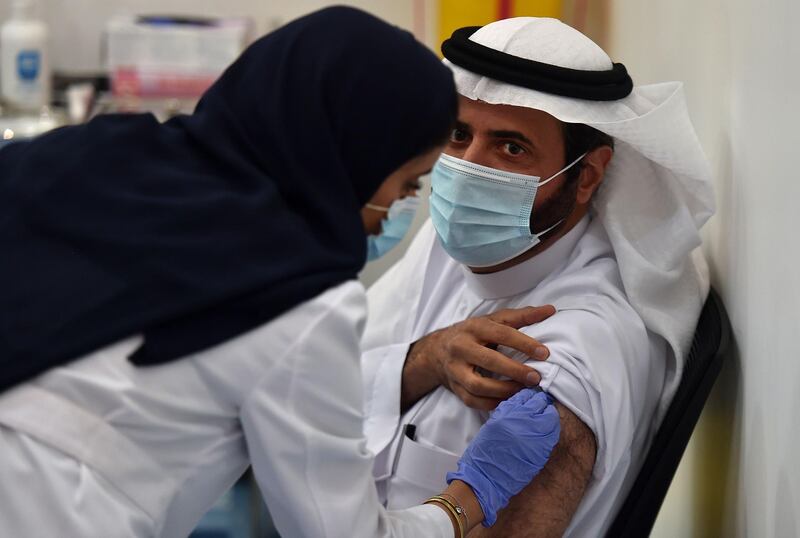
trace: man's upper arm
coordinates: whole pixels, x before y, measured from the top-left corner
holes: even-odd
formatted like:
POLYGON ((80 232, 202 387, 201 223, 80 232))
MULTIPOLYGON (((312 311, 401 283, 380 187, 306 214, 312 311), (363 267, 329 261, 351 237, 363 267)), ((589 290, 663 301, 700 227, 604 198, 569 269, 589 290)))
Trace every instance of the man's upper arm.
POLYGON ((587 485, 591 477, 596 455, 596 441, 593 433, 572 411, 557 402, 561 423, 561 434, 548 462, 534 480, 512 499, 507 507, 499 512, 496 524, 490 528, 478 527, 470 534, 469 538, 500 537, 559 537, 564 534, 582 498, 587 485))

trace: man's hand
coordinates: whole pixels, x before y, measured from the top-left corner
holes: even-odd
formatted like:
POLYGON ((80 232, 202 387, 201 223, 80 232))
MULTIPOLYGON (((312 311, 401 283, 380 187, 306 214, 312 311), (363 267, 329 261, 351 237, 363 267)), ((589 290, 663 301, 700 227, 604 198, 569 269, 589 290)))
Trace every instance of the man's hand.
POLYGON ((543 321, 557 312, 552 305, 545 306, 501 310, 486 316, 471 318, 425 336, 411 346, 404 366, 401 393, 401 406, 404 411, 423 396, 439 385, 445 386, 460 398, 469 407, 484 410, 490 410, 526 386, 535 386, 540 382, 540 376, 536 370, 515 361, 496 351, 496 346, 501 345, 515 349, 536 360, 545 360, 549 355, 549 349, 516 329, 543 321), (500 380, 482 376, 477 368, 511 379, 500 380))

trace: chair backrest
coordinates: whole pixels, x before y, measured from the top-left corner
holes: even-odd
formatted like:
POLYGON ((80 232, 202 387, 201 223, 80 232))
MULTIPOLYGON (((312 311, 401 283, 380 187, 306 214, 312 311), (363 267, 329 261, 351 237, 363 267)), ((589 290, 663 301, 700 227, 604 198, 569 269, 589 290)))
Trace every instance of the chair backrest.
POLYGON ((606 536, 610 538, 646 537, 650 534, 659 510, 712 387, 719 373, 730 341, 731 327, 725 308, 718 294, 712 289, 701 313, 681 382, 662 423, 654 438, 644 463, 624 503, 619 511, 606 536))

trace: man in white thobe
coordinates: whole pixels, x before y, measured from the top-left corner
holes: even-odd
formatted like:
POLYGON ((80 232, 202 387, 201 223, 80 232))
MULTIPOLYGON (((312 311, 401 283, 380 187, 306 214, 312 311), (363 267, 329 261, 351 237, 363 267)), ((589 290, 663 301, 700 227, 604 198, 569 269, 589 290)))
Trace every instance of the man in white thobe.
POLYGON ((553 19, 516 18, 458 32, 442 47, 461 95, 459 121, 432 176, 431 215, 405 254, 369 291, 369 322, 362 343, 369 447, 377 454, 374 474, 382 499, 390 509, 412 506, 442 488, 443 471, 454 469, 458 458, 496 403, 520 386, 488 374, 510 372, 493 354, 492 325, 503 322, 502 309, 552 304, 558 311, 548 320, 520 329, 550 350, 545 362, 501 346, 497 350, 537 368, 541 387, 559 402, 563 434, 545 470, 509 505, 486 535, 600 536, 607 530, 635 477, 654 433, 680 381, 684 359, 708 286, 706 265, 697 253, 699 229, 714 211, 707 163, 689 122, 679 82, 633 87, 625 71, 584 35, 553 19))

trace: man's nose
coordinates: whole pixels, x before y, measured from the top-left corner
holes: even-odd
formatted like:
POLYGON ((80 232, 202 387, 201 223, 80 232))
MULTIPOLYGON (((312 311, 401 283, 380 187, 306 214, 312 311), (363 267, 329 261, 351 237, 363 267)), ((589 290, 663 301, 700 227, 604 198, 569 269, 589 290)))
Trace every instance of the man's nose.
POLYGON ((481 145, 476 143, 473 141, 466 149, 461 157, 463 160, 485 166, 489 166, 488 161, 488 156, 486 150, 481 145))

